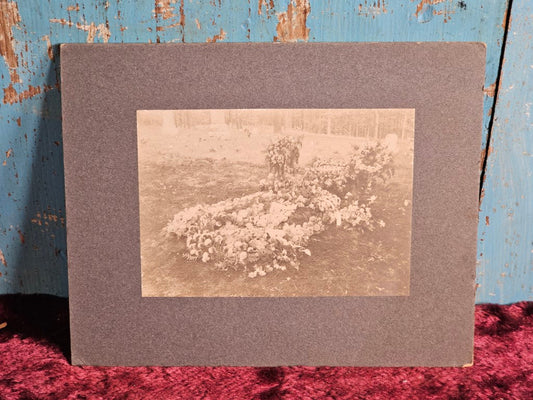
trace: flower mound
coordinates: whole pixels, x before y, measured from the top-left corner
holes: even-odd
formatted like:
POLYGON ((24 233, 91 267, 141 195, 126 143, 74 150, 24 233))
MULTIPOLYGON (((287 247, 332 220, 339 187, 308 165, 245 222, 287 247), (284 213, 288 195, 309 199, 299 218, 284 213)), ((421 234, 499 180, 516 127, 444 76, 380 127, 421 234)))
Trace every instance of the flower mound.
POLYGON ((284 138, 269 147, 270 154, 280 153, 274 172, 260 182, 260 191, 239 198, 229 199, 210 205, 200 204, 177 213, 166 227, 166 233, 186 242, 186 251, 183 255, 186 259, 209 263, 222 270, 233 269, 246 271, 249 277, 263 276, 275 270, 299 269, 301 258, 312 256, 307 246, 311 237, 331 226, 347 229, 373 229, 376 225, 384 226, 384 222, 373 219, 370 207, 377 197, 369 194, 376 184, 386 182, 393 174, 392 157, 381 144, 354 149, 353 154, 347 162, 324 160, 316 160, 310 167, 297 170, 293 164, 298 158, 298 144, 293 140, 284 138), (292 175, 284 174, 292 170, 292 175))

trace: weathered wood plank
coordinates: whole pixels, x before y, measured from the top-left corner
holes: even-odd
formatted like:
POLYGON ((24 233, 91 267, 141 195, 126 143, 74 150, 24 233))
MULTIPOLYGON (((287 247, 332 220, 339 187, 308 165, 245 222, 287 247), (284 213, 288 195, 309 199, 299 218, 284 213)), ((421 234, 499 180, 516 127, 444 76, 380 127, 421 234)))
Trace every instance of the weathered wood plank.
POLYGON ((337 2, 322 0, 218 0, 212 1, 186 0, 80 0, 50 0, 46 2, 0 0, 0 78, 3 97, 0 101, 0 164, 0 203, 0 292, 39 292, 67 295, 64 214, 64 200, 60 110, 58 44, 68 42, 180 42, 231 41, 235 42, 308 41, 482 41, 487 43, 487 65, 485 115, 485 130, 489 123, 501 49, 507 1, 501 0, 476 1, 424 0, 337 2))
POLYGON ((478 301, 506 303, 522 300, 533 300, 533 119, 532 113, 533 99, 533 4, 528 0, 514 0, 512 8, 500 82, 491 136, 480 210, 479 238, 478 301))

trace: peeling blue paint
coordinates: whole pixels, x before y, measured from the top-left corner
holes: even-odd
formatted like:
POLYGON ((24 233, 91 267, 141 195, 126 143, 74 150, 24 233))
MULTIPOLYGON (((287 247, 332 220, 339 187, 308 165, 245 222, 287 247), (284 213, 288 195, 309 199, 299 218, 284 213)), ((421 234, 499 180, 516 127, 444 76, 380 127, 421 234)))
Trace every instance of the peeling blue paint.
MULTIPOLYGON (((32 2, 18 0, 20 22, 12 29, 14 46, 19 62, 17 70, 22 82, 12 83, 17 95, 33 87, 39 89, 41 93, 13 104, 0 103, 0 246, 8 266, 0 265, 0 293, 37 292, 67 296, 67 273, 64 217, 64 192, 61 135, 61 108, 58 80, 60 74, 58 44, 70 42, 204 42, 223 32, 223 40, 233 42, 272 42, 277 35, 278 18, 295 0, 279 0, 272 3, 243 0, 228 1, 168 0, 168 13, 157 12, 155 0, 91 0, 32 2), (53 61, 49 57, 48 39, 51 44, 53 61), (9 148, 13 153, 6 159, 9 148)), ((486 88, 495 83, 499 65, 507 1, 491 0, 482 2, 445 0, 441 2, 429 2, 419 10, 420 1, 338 2, 323 0, 310 0, 310 11, 306 21, 310 41, 481 41, 487 44, 486 88)), ((518 220, 527 217, 527 196, 518 205, 504 204, 515 212, 512 219, 499 218, 504 200, 514 198, 510 188, 500 193, 502 184, 501 177, 506 176, 512 188, 518 178, 508 176, 503 164, 497 167, 499 157, 509 157, 517 151, 533 153, 533 149, 525 149, 512 142, 509 129, 517 126, 503 123, 506 114, 501 110, 504 100, 516 107, 521 99, 520 81, 513 92, 508 85, 502 87, 511 92, 500 100, 498 109, 499 121, 495 126, 494 149, 487 179, 483 211, 490 214, 490 225, 480 230, 480 248, 485 254, 481 257, 478 301, 506 301, 531 297, 531 272, 531 256, 523 256, 524 243, 531 240, 531 234, 521 228, 516 230, 518 220), (505 251, 497 251, 498 239, 503 231, 507 237, 515 232, 520 232, 519 246, 509 245, 505 251), (500 270, 502 260, 508 262, 511 275, 504 278, 492 272, 500 270), (519 288, 525 278, 530 279, 523 289, 519 288)), ((486 95, 484 111, 485 142, 494 99, 486 95)), ((8 67, 0 57, 0 75, 3 90, 11 85, 8 67)), ((524 156, 515 160, 516 168, 530 168, 532 159, 524 156)), ((518 76, 518 66, 513 69, 508 64, 504 71, 504 83, 514 74, 518 76)), ((526 0, 515 0, 517 13, 526 12, 526 0)), ((521 32, 532 32, 524 26, 521 32)), ((513 56, 522 61, 518 54, 513 56)))
POLYGON ((496 105, 490 145, 493 150, 488 157, 485 175, 484 198, 480 208, 478 287, 478 298, 488 302, 507 303, 522 300, 533 300, 533 160, 530 156, 533 152, 533 117, 531 113, 533 102, 533 57, 532 38, 533 6, 529 0, 514 0, 511 15, 511 21, 506 43, 500 88, 496 105))

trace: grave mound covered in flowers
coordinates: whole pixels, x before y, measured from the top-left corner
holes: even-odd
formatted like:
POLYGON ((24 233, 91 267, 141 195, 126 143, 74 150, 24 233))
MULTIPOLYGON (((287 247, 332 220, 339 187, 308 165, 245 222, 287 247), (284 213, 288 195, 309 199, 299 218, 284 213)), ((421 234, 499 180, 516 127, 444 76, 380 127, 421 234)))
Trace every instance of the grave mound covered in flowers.
POLYGON ((311 237, 319 234, 328 228, 366 231, 385 227, 385 222, 373 217, 372 206, 377 197, 373 193, 377 186, 386 184, 394 174, 393 157, 386 147, 379 143, 354 148, 347 160, 315 159, 309 166, 299 167, 298 163, 301 141, 297 138, 286 136, 269 145, 266 151, 266 162, 271 173, 258 183, 259 191, 241 197, 229 199, 212 204, 201 204, 182 210, 166 225, 165 232, 168 236, 185 242, 186 250, 183 254, 183 258, 212 265, 221 270, 241 270, 251 278, 264 275, 275 270, 299 269, 302 258, 314 256, 307 246, 311 237))

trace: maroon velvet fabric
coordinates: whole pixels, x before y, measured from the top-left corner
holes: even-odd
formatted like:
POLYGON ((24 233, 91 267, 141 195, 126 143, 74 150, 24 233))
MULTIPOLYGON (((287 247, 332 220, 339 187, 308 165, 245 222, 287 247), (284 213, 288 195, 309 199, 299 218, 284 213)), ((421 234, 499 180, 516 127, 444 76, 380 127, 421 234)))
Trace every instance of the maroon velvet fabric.
POLYGON ((266 368, 236 367, 136 367, 72 367, 68 361, 68 319, 67 300, 49 296, 37 295, 33 296, 5 295, 0 297, 0 323, 7 322, 8 326, 0 330, 0 399, 203 399, 479 399, 533 399, 533 302, 523 302, 507 306, 479 305, 476 309, 475 365, 469 368, 368 368, 292 367, 266 368))

